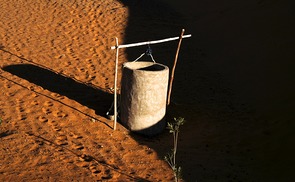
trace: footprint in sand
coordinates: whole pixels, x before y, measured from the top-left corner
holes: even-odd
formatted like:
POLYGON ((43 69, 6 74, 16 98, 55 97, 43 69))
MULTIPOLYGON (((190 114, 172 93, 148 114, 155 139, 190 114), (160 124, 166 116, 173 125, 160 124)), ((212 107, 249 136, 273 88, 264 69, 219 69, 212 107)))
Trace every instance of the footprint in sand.
POLYGON ((37 100, 33 100, 31 103, 33 105, 37 105, 35 106, 39 105, 39 102, 37 100))
POLYGON ((82 143, 78 142, 73 142, 73 148, 77 150, 81 150, 85 148, 84 147, 82 143))
POLYGON ((57 93, 53 93, 50 95, 58 99, 64 99, 64 96, 61 95, 57 93))
POLYGON ((108 81, 108 78, 105 78, 105 88, 106 88, 110 89, 111 87, 108 81))
POLYGON ((47 118, 43 116, 41 116, 37 117, 38 120, 43 123, 47 122, 49 120, 47 118))
POLYGON ((45 108, 47 107, 43 108, 42 107, 42 112, 47 115, 53 112, 51 110, 50 108, 45 108))
POLYGON ((44 106, 49 107, 53 106, 53 103, 50 101, 45 101, 44 104, 44 106))
POLYGON ((61 135, 57 136, 57 137, 55 141, 56 144, 59 145, 67 145, 68 144, 67 137, 66 135, 61 135))
POLYGON ((69 115, 61 111, 56 111, 58 112, 54 112, 53 115, 60 118, 64 118, 68 116, 69 115))
POLYGON ((40 96, 38 94, 33 92, 31 95, 32 98, 38 98, 40 96))
POLYGON ((25 110, 23 106, 24 102, 24 101, 17 99, 16 102, 16 106, 17 116, 19 120, 25 120, 27 117, 27 113, 26 115, 25 110))
POLYGON ((10 88, 11 86, 12 85, 6 82, 4 84, 5 89, 6 88, 10 88))
POLYGON ((94 75, 89 75, 88 78, 88 82, 90 82, 94 80, 95 80, 96 76, 94 75))
POLYGON ((26 120, 27 116, 25 114, 21 114, 18 116, 18 120, 26 120))
POLYGON ((61 128, 58 123, 54 120, 49 120, 48 123, 52 126, 53 130, 57 132, 62 130, 61 129, 61 128))
POLYGON ((58 125, 56 121, 54 120, 49 120, 48 123, 53 127, 58 125))
POLYGON ((81 73, 85 72, 85 68, 78 68, 78 72, 83 72, 81 73))
POLYGON ((53 129, 58 132, 59 131, 61 131, 61 128, 57 125, 58 126, 53 126, 53 129))
POLYGON ((113 175, 110 169, 106 169, 104 172, 102 177, 101 177, 103 180, 112 179, 113 175))
POLYGON ((28 90, 34 91, 34 86, 28 86, 28 88, 27 86, 28 90))
POLYGON ((69 67, 72 63, 69 61, 67 62, 65 62, 64 65, 65 67, 69 67))
POLYGON ((69 136, 73 137, 75 139, 79 139, 83 138, 83 136, 75 134, 76 133, 70 133, 69 136))
POLYGON ((45 143, 41 140, 36 139, 35 142, 40 146, 41 146, 45 143))
POLYGON ((96 175, 102 172, 102 170, 98 167, 97 163, 91 163, 89 166, 89 170, 95 175, 96 175))
POLYGON ((87 61, 86 59, 87 65, 87 70, 91 70, 89 71, 94 72, 96 71, 96 68, 94 64, 93 63, 92 59, 88 59, 87 61))
POLYGON ((93 159, 89 156, 82 154, 79 158, 75 163, 76 163, 76 165, 84 168, 88 168, 91 172, 94 177, 98 179, 97 180, 111 179, 112 177, 111 170, 107 169, 105 171, 104 167, 97 162, 92 160, 93 159))
POLYGON ((109 169, 105 168, 105 166, 103 166, 107 163, 103 160, 101 161, 96 161, 95 159, 90 156, 83 154, 78 158, 77 165, 87 168, 91 171, 92 175, 98 179, 98 180, 102 180, 111 179, 113 176, 112 171, 109 169))
POLYGON ((11 97, 15 96, 15 92, 7 92, 6 95, 10 97, 11 97))

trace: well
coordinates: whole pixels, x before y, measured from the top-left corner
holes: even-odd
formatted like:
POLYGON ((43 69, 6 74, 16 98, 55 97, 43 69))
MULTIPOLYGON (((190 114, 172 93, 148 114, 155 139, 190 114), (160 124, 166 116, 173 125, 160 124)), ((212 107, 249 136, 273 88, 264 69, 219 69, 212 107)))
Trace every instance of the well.
POLYGON ((167 94, 169 75, 169 69, 167 66, 157 63, 142 61, 138 62, 125 62, 123 65, 121 85, 121 92, 120 113, 121 121, 126 127, 132 131, 146 135, 152 136, 162 132, 166 125, 165 121, 166 105, 167 94))

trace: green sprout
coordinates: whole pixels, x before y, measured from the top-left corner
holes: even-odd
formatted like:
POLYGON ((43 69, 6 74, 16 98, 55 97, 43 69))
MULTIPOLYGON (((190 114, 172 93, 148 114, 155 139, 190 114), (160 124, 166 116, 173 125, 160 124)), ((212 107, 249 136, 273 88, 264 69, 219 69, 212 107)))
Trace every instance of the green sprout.
POLYGON ((180 128, 180 126, 184 124, 185 122, 184 118, 180 117, 176 118, 175 117, 173 123, 169 122, 167 124, 167 129, 170 131, 168 132, 173 134, 173 145, 174 145, 172 150, 170 154, 169 152, 164 158, 165 160, 169 165, 172 169, 174 173, 174 176, 175 182, 178 182, 181 178, 181 176, 182 170, 180 166, 177 166, 176 161, 176 156, 178 143, 178 139, 180 128))

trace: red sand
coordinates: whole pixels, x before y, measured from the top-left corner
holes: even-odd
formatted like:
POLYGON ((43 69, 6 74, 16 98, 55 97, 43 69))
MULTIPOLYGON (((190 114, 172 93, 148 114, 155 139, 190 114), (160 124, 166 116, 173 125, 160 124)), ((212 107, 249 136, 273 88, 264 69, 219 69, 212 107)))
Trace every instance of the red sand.
MULTIPOLYGON (((0 181, 173 181, 173 171, 163 159, 172 147, 172 135, 165 130, 158 136, 150 138, 134 134, 118 123, 117 130, 113 131, 113 122, 104 116, 111 104, 113 96, 115 51, 110 49, 114 44, 117 36, 120 44, 159 39, 178 36, 183 27, 186 34, 192 34, 191 38, 183 40, 175 74, 172 93, 172 104, 167 107, 167 120, 179 116, 185 118, 187 122, 181 129, 176 163, 183 168, 183 181, 293 181, 292 174, 294 170, 294 138, 291 134, 294 130, 294 70, 294 33, 292 4, 285 1, 250 0, 242 3, 232 0, 222 1, 197 1, 195 6, 187 0, 181 3, 174 1, 144 1, 136 2, 109 0, 104 1, 70 0, 37 1, 33 0, 0 0, 0 7, 0 116, 2 123, 0 127, 0 181)), ((171 69, 173 63, 177 41, 167 43, 152 45, 153 55, 157 62, 168 65, 171 69)), ((124 62, 133 60, 146 50, 146 46, 120 50, 119 68, 124 62)))

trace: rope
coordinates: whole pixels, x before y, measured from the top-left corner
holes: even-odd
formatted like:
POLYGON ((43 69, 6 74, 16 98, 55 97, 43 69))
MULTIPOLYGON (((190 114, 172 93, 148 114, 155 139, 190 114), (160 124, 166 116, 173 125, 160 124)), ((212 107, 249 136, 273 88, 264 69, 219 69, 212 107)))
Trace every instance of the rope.
POLYGON ((150 56, 153 62, 156 63, 156 62, 153 57, 152 54, 152 48, 151 50, 150 45, 148 45, 148 47, 145 53, 143 53, 137 58, 132 62, 135 62, 139 60, 139 59, 145 55, 150 56))
POLYGON ((135 62, 140 59, 140 58, 146 54, 147 53, 144 53, 142 54, 137 58, 132 62, 135 62))

